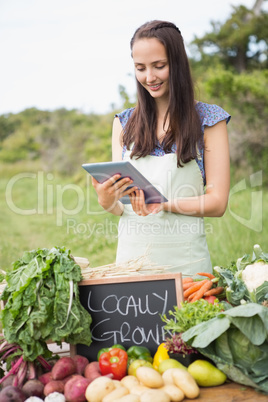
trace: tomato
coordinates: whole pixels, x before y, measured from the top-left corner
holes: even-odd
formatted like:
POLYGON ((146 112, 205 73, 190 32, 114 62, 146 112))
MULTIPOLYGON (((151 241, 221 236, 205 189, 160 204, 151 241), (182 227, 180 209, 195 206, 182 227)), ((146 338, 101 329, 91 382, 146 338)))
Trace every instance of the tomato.
POLYGON ((214 296, 207 296, 203 298, 209 303, 214 304, 214 302, 217 298, 214 296))

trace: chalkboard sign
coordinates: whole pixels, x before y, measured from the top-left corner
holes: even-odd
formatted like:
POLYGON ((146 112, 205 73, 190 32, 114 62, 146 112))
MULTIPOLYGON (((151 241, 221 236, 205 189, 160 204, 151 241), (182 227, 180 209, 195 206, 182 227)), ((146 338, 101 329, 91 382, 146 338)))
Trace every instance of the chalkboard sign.
POLYGON ((72 348, 72 354, 75 353, 85 356, 91 361, 96 360, 98 351, 102 348, 111 346, 115 344, 122 344, 126 349, 133 345, 140 345, 148 347, 152 354, 154 354, 159 344, 164 341, 166 334, 164 327, 165 324, 159 315, 166 314, 183 300, 181 273, 170 273, 163 274, 126 277, 106 278, 95 280, 85 280, 79 283, 80 299, 81 303, 90 313, 92 317, 92 323, 89 329, 92 335, 92 343, 89 347, 84 345, 79 344, 72 348))

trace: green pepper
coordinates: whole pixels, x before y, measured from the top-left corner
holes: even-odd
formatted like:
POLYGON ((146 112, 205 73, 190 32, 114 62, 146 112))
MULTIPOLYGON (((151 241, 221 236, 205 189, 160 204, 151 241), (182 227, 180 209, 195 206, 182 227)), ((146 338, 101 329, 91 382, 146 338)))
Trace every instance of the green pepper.
POLYGON ((133 361, 138 360, 145 360, 151 363, 153 362, 153 358, 148 348, 141 346, 132 346, 127 350, 128 358, 128 368, 133 361))
POLYGON ((126 350, 123 345, 118 344, 116 344, 110 347, 106 348, 104 348, 100 349, 97 355, 97 359, 99 362, 99 359, 101 355, 101 354, 109 352, 113 349, 120 349, 126 351, 126 350))

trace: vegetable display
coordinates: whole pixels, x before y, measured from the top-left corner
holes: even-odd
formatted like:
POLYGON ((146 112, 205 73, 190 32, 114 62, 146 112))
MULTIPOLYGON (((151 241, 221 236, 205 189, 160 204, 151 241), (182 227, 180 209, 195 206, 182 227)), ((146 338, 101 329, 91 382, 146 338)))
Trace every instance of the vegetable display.
POLYGON ((221 313, 208 321, 199 324, 189 329, 182 334, 183 340, 195 348, 201 353, 211 359, 217 366, 223 372, 232 380, 241 384, 247 385, 268 393, 268 308, 256 303, 248 303, 243 305, 237 306, 221 313))
POLYGON ((1 316, 4 336, 8 343, 15 343, 19 345, 24 360, 33 361, 40 355, 47 356, 51 355, 45 342, 49 340, 60 344, 64 339, 67 343, 74 344, 81 343, 89 346, 91 342, 90 328, 91 316, 82 306, 79 299, 79 293, 78 282, 82 280, 81 269, 70 255, 70 251, 63 248, 56 247, 51 249, 39 249, 23 253, 22 258, 13 263, 13 270, 5 276, 7 284, 0 298, 6 303, 1 316))
POLYGON ((194 302, 202 298, 206 299, 211 296, 224 297, 225 295, 223 286, 218 286, 219 278, 215 277, 212 273, 200 272, 195 275, 203 276, 201 277, 206 277, 206 279, 200 280, 199 278, 191 277, 186 277, 182 279, 183 285, 183 295, 185 301, 194 302))
POLYGON ((236 263, 232 262, 228 267, 214 267, 215 275, 219 276, 219 285, 226 287, 226 299, 233 305, 238 305, 246 302, 261 303, 268 304, 268 254, 263 252, 259 245, 254 245, 252 255, 246 254, 242 257, 237 259, 236 263))

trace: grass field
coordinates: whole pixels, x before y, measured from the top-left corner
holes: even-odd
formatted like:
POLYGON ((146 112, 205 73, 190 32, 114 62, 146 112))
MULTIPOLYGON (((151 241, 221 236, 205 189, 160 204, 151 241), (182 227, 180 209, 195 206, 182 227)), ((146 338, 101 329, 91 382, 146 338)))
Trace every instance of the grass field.
MULTIPOLYGON (((88 177, 80 178, 74 181, 64 179, 39 171, 39 173, 16 173, 10 178, 0 178, 0 223, 1 227, 0 236, 0 269, 10 270, 12 262, 20 258, 24 251, 39 248, 49 248, 55 246, 65 246, 70 249, 73 255, 88 258, 92 266, 98 266, 114 262, 117 242, 117 228, 118 218, 102 211, 97 202, 96 194, 89 184, 88 177)), ((243 187, 238 184, 232 186, 230 201, 225 215, 220 218, 205 218, 205 225, 210 253, 213 265, 225 265, 247 253, 251 253, 254 243, 260 244, 264 251, 268 252, 268 235, 266 230, 268 223, 268 191, 260 186, 252 189, 249 184, 244 182, 243 187)))

